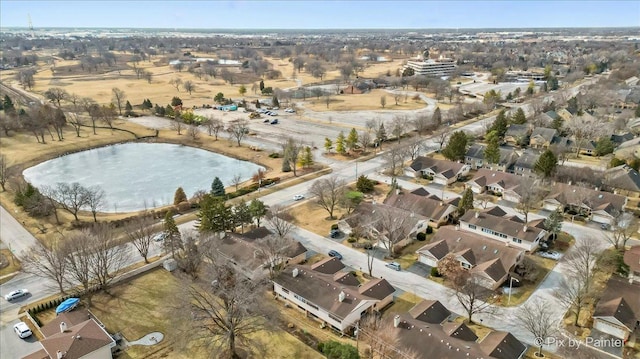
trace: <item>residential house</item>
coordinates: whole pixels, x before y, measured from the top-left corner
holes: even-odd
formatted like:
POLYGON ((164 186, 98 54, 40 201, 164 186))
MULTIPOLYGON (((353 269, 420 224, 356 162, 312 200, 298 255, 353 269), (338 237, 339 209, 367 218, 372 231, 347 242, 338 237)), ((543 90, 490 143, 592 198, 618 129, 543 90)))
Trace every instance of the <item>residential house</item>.
POLYGON ((456 359, 482 358, 493 359, 518 359, 524 357, 527 347, 508 332, 491 332, 480 341, 476 334, 465 324, 449 321, 443 323, 437 321, 444 316, 425 312, 432 310, 435 306, 430 300, 428 303, 422 302, 417 304, 407 313, 396 315, 393 319, 393 336, 399 338, 398 350, 407 349, 416 354, 416 358, 423 359, 441 358, 456 359))
POLYGON ((512 147, 504 146, 499 147, 500 157, 497 164, 489 164, 484 161, 484 152, 487 146, 480 144, 473 144, 468 150, 465 156, 465 163, 469 165, 471 169, 486 168, 492 168, 501 171, 509 171, 512 165, 516 162, 518 155, 512 147))
POLYGON ((539 114, 533 118, 531 122, 536 126, 545 126, 543 127, 550 126, 553 122, 555 117, 551 117, 548 113, 541 113, 539 114))
POLYGON ((488 238, 500 241, 508 245, 524 249, 528 251, 534 251, 541 241, 547 240, 548 234, 541 224, 541 220, 525 222, 517 216, 510 216, 498 206, 482 211, 467 211, 460 219, 460 228, 464 230, 476 233, 488 238))
POLYGON ((413 214, 417 214, 428 219, 430 225, 436 228, 448 222, 453 214, 457 211, 457 207, 436 197, 434 198, 411 193, 404 194, 393 194, 385 199, 384 204, 394 207, 402 209, 413 214))
POLYGON ((603 293, 595 309, 593 316, 593 329, 626 341, 634 330, 639 327, 640 319, 640 302, 638 295, 640 292, 640 283, 636 282, 629 283, 626 279, 616 276, 611 276, 603 293))
POLYGON ((437 267, 438 263, 449 254, 454 255, 464 269, 468 270, 470 274, 479 279, 479 283, 485 287, 494 290, 501 286, 508 278, 510 272, 514 270, 516 265, 521 262, 524 257, 525 251, 519 248, 505 246, 503 242, 487 238, 481 235, 456 228, 452 226, 446 226, 439 229, 430 243, 416 251, 418 255, 418 261, 432 267, 437 267))
POLYGON ((617 147, 628 141, 629 141, 635 138, 635 137, 632 133, 626 132, 627 133, 617 134, 612 134, 610 138, 610 139, 614 144, 617 147))
POLYGON ((584 140, 579 144, 573 140, 572 145, 572 149, 571 149, 573 153, 578 153, 584 155, 594 156, 596 154, 596 150, 597 142, 593 140, 584 140))
POLYGON ((513 174, 485 169, 479 169, 474 178, 466 183, 467 188, 471 188, 474 193, 479 194, 489 192, 492 194, 502 196, 502 198, 508 201, 517 203, 521 200, 521 196, 518 191, 522 180, 521 177, 513 174))
POLYGON ((350 332, 365 312, 378 311, 393 302, 393 297, 395 290, 385 279, 375 278, 363 284, 350 272, 340 271, 344 266, 337 258, 329 258, 312 266, 304 265, 297 265, 286 269, 273 280, 275 292, 278 298, 284 299, 303 312, 308 316, 312 317, 342 333, 350 332))
POLYGON ((530 149, 526 149, 518 158, 515 163, 513 167, 513 172, 518 175, 527 176, 532 176, 535 172, 535 165, 538 160, 540 156, 540 153, 534 150, 530 149))
POLYGON ((613 224, 616 217, 623 211, 628 199, 624 196, 583 187, 560 183, 556 183, 551 189, 549 193, 543 200, 543 209, 550 211, 554 211, 559 210, 563 212, 568 211, 581 214, 595 222, 605 224, 613 224))
POLYGON ((615 193, 623 194, 630 197, 637 197, 640 193, 640 174, 634 169, 626 165, 620 165, 606 170, 604 175, 605 179, 604 183, 607 188, 615 193))
POLYGON ((550 147, 552 143, 554 138, 557 134, 557 130, 552 128, 536 127, 532 132, 530 137, 529 144, 530 147, 538 149, 546 149, 550 147))
POLYGON ((640 245, 632 247, 624 253, 623 260, 625 264, 629 267, 629 278, 633 281, 640 282, 640 245))
POLYGON ((112 350, 116 345, 115 341, 93 315, 92 313, 85 309, 83 309, 60 314, 50 322, 39 329, 44 338, 40 342, 42 349, 23 357, 23 359, 77 359, 81 358, 102 359, 112 359, 112 350))
POLYGON ((512 124, 508 127, 504 137, 504 142, 511 146, 520 146, 524 145, 528 143, 527 139, 530 133, 530 129, 529 125, 525 124, 521 125, 517 124, 512 124))
MULTIPOLYGON (((403 238, 393 245, 399 246, 403 246, 413 241, 417 236, 417 232, 425 232, 429 224, 430 219, 421 215, 418 213, 412 212, 386 204, 362 202, 349 217, 339 223, 339 226, 343 232, 348 234, 354 231, 367 231, 366 235, 373 239, 386 239, 387 233, 384 231, 388 230, 389 222, 397 218, 402 219, 393 225, 396 234, 401 233, 403 238)), ((383 246, 385 244, 378 244, 383 246)))
POLYGON ((420 156, 415 159, 408 168, 405 169, 405 174, 409 176, 416 177, 422 176, 432 178, 434 183, 445 185, 449 185, 468 175, 470 170, 470 166, 465 164, 446 160, 442 160, 420 156))
POLYGON ((272 235, 270 231, 263 227, 259 227, 244 234, 232 233, 225 233, 225 235, 221 240, 217 242, 216 250, 220 257, 226 259, 231 266, 237 271, 250 279, 256 279, 265 276, 268 272, 270 264, 269 261, 278 261, 272 265, 283 263, 290 265, 300 263, 306 260, 307 249, 303 245, 296 241, 289 243, 287 247, 282 249, 282 258, 267 258, 263 256, 259 243, 260 240, 272 235))

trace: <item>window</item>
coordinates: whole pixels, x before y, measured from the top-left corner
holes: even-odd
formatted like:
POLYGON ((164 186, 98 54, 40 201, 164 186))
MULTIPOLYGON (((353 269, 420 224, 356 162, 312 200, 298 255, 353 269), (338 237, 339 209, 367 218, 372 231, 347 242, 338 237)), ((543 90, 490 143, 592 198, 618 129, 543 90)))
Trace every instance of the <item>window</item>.
POLYGON ((512 241, 516 243, 522 243, 522 240, 517 238, 513 238, 512 241))
POLYGON ((476 230, 474 229, 476 229, 476 225, 470 224, 468 224, 468 228, 476 230))
POLYGON ((286 288, 281 288, 283 292, 289 294, 289 290, 285 289, 286 288))
POLYGON ((329 318, 337 322, 342 322, 340 321, 342 320, 337 317, 331 314, 327 315, 329 316, 329 318))
POLYGON ((461 262, 461 266, 466 269, 470 269, 471 267, 471 265, 467 263, 461 262))

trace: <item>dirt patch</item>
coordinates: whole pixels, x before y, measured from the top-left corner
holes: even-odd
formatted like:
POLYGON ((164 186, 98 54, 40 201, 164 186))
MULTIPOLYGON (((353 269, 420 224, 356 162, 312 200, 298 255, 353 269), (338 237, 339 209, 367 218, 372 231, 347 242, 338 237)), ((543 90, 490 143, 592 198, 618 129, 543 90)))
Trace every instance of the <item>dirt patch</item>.
POLYGON ((381 89, 375 89, 367 93, 361 94, 345 94, 332 96, 328 108, 325 98, 316 99, 311 97, 305 104, 305 107, 311 110, 320 112, 325 111, 347 111, 370 110, 412 110, 424 108, 428 105, 421 100, 415 101, 410 96, 405 100, 403 95, 396 105, 393 95, 381 89), (381 105, 381 97, 385 96, 386 104, 384 108, 381 105))

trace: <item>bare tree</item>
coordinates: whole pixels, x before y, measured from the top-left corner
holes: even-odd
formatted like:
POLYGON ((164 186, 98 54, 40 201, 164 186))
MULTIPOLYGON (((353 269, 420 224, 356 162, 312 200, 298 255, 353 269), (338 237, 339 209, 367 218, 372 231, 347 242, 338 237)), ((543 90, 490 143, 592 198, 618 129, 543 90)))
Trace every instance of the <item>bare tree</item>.
POLYGON ((235 191, 239 191, 238 190, 239 185, 242 183, 242 175, 239 173, 237 173, 233 175, 231 182, 234 186, 235 187, 235 191))
POLYGON ((52 87, 47 90, 44 94, 44 96, 52 102, 55 103, 58 108, 60 107, 61 103, 61 101, 65 100, 69 95, 67 91, 61 88, 57 87, 52 87))
POLYGON ((94 136, 96 133, 96 121, 99 117, 100 108, 93 99, 87 97, 80 99, 80 105, 83 109, 90 116, 92 124, 94 136))
POLYGON ((639 223, 637 217, 630 213, 619 211, 615 215, 612 227, 612 231, 611 235, 605 235, 606 240, 613 245, 617 251, 624 251, 627 243, 638 230, 639 223))
POLYGON ((183 87, 185 91, 186 91, 191 95, 194 90, 195 92, 195 86, 193 82, 189 80, 188 80, 184 82, 183 87))
POLYGON ((404 148, 397 146, 396 147, 392 147, 387 150, 383 155, 386 165, 389 170, 391 176, 395 178, 397 171, 397 167, 402 165, 405 153, 404 148))
POLYGON ((332 97, 330 93, 328 92, 326 93, 325 93, 323 97, 324 99, 325 105, 326 103, 326 108, 329 108, 329 106, 332 100, 332 97))
POLYGON ((269 272, 269 278, 273 279, 286 268, 288 258, 287 254, 295 244, 293 240, 287 236, 274 235, 270 235, 257 241, 258 253, 258 258, 265 260, 265 264, 268 268, 269 272))
POLYGON ((171 85, 179 92, 181 91, 179 89, 182 84, 182 80, 179 78, 174 78, 170 80, 169 83, 171 85))
POLYGON ((468 321, 472 322, 473 315, 484 313, 490 313, 494 309, 493 304, 495 301, 492 291, 482 286, 479 278, 472 274, 463 285, 457 285, 455 289, 456 291, 456 297, 464 309, 467 315, 468 321))
POLYGON ((393 117, 391 130, 393 135, 397 138, 398 142, 399 144, 402 136, 405 132, 407 127, 408 121, 407 117, 405 116, 395 116, 393 117))
POLYGON ((106 205, 105 197, 105 193, 103 189, 99 186, 92 186, 86 189, 86 193, 87 199, 86 197, 87 204, 94 218, 94 222, 97 222, 97 218, 96 216, 98 211, 102 209, 106 205))
POLYGON ((187 134, 193 141, 197 141, 199 139, 200 133, 200 132, 197 126, 195 125, 188 125, 187 128, 187 134))
POLYGON ((309 190, 312 196, 317 197, 314 202, 317 204, 328 212, 330 219, 334 219, 334 212, 335 208, 341 201, 344 194, 344 188, 345 182, 336 176, 331 176, 325 179, 320 179, 313 183, 313 184, 309 190))
POLYGON ((73 184, 63 183, 57 183, 55 187, 51 188, 45 187, 43 191, 47 197, 52 198, 60 207, 73 215, 76 221, 78 220, 78 213, 82 207, 88 205, 88 200, 87 189, 75 181, 73 184))
POLYGON ((66 254, 57 242, 52 243, 50 247, 46 247, 39 242, 36 242, 36 245, 30 248, 27 255, 22 258, 23 270, 38 277, 52 279, 58 286, 59 293, 65 293, 65 285, 67 282, 67 265, 66 254))
POLYGON ((67 265, 67 272, 72 279, 81 285, 86 294, 89 306, 91 305, 92 294, 90 290, 94 276, 92 269, 92 246, 90 238, 92 235, 88 229, 84 229, 79 232, 72 235, 64 240, 61 250, 65 254, 65 258, 67 265))
POLYGON ((380 99, 380 104, 383 109, 385 107, 387 102, 386 100, 386 96, 384 95, 382 95, 380 99))
POLYGON ((108 293, 109 285, 116 275, 118 271, 122 269, 130 256, 125 245, 121 245, 115 235, 113 227, 109 224, 94 224, 91 230, 91 235, 89 236, 91 248, 90 263, 90 269, 98 287, 108 293))
POLYGON ((294 176, 297 176, 296 168, 297 168, 298 159, 300 152, 303 148, 302 142, 291 137, 287 137, 285 142, 281 144, 283 151, 283 160, 288 162, 291 169, 292 169, 294 176))
POLYGON ((363 152, 367 152, 368 147, 371 146, 372 142, 372 137, 370 132, 368 131, 361 131, 358 136, 358 139, 363 150, 363 152))
POLYGON ((189 345, 203 346, 213 358, 232 359, 239 358, 238 349, 250 350, 259 345, 259 340, 254 334, 268 327, 270 321, 265 319, 271 315, 262 295, 264 281, 245 280, 227 264, 212 264, 206 283, 194 284, 185 289, 184 303, 181 307, 185 308, 185 313, 179 317, 185 320, 177 324, 178 328, 189 345), (213 285, 208 288, 203 287, 213 285))
POLYGON ((371 354, 378 358, 398 358, 398 349, 401 345, 400 341, 399 332, 393 325, 392 321, 383 319, 379 316, 373 315, 369 315, 360 321, 358 332, 358 339, 363 341, 367 345, 369 346, 371 354))
POLYGON ((153 225, 153 220, 147 214, 142 214, 134 219, 125 229, 126 235, 129 240, 144 259, 145 263, 149 263, 148 259, 148 255, 151 244, 153 241, 154 234, 153 225))
POLYGON ((586 291, 589 292, 593 283, 596 272, 595 270, 600 251, 597 244, 597 239, 586 235, 569 253, 565 255, 565 260, 568 265, 567 271, 575 278, 582 282, 586 291))
POLYGON ((114 102, 118 109, 119 115, 122 116, 122 106, 123 108, 125 101, 126 103, 126 96, 124 91, 119 89, 120 88, 112 88, 112 101, 114 102))
POLYGON ((198 247, 197 242, 197 234, 193 231, 186 231, 181 233, 181 240, 183 241, 182 250, 177 252, 175 256, 176 261, 179 268, 190 276, 194 280, 198 278, 199 270, 204 258, 203 253, 198 247))
POLYGON ((420 137, 416 137, 411 139, 410 139, 408 143, 404 145, 405 152, 409 155, 412 161, 417 157, 421 155, 420 154, 424 149, 423 141, 420 137))
POLYGON ((173 119, 170 119, 170 125, 173 130, 177 131, 177 135, 181 135, 181 131, 184 129, 185 125, 183 121, 180 117, 177 117, 173 119))
POLYGON ((416 132, 420 135, 421 135, 429 129, 430 122, 430 118, 424 114, 418 114, 411 122, 413 125, 416 132))
POLYGON ((579 318, 582 311, 586 306, 592 295, 592 294, 587 288, 584 281, 573 273, 570 273, 567 277, 562 279, 558 287, 554 292, 556 298, 562 303, 567 306, 569 310, 573 311, 575 316, 574 321, 574 326, 579 326, 579 318))
POLYGON ((542 349, 547 339, 553 336, 555 332, 557 323, 556 315, 548 304, 538 299, 532 301, 528 301, 517 310, 516 315, 519 324, 526 329, 536 338, 536 342, 539 346, 538 357, 542 357, 542 349))
POLYGON ((542 192, 539 185, 539 179, 532 177, 523 177, 516 191, 520 195, 520 199, 516 206, 517 210, 524 215, 525 223, 528 223, 528 214, 534 209, 535 209, 542 198, 542 192))
POLYGON ((411 229, 410 226, 410 216, 404 216, 398 217, 395 212, 393 212, 386 208, 380 207, 375 210, 376 212, 375 216, 379 220, 374 224, 377 231, 374 235, 380 244, 388 251, 388 254, 391 258, 395 253, 395 245, 399 242, 407 237, 411 229))
POLYGON ((219 132, 223 130, 224 126, 223 122, 219 119, 212 116, 208 116, 207 119, 204 124, 206 126, 209 137, 210 136, 214 135, 216 141, 218 140, 218 136, 219 132))
POLYGON ((598 123, 596 119, 591 117, 587 118, 583 116, 575 116, 565 123, 566 128, 573 136, 575 141, 576 153, 576 157, 579 157, 580 151, 584 141, 594 139, 595 135, 601 134, 603 128, 602 123, 598 123))
POLYGON ((7 155, 2 154, 1 156, 0 154, 0 188, 1 186, 3 192, 7 190, 5 188, 7 180, 10 178, 10 172, 8 168, 8 162, 9 162, 6 156, 7 155))
POLYGON ((435 136, 436 141, 439 145, 439 151, 442 151, 444 144, 448 139, 451 131, 451 128, 447 126, 448 127, 443 127, 435 136))
POLYGON ((227 129, 232 139, 236 140, 238 147, 240 147, 242 139, 249 133, 248 121, 244 119, 239 119, 232 122, 227 129))
POLYGON ((294 227, 290 220, 292 219, 291 217, 282 206, 275 205, 270 207, 267 213, 266 218, 266 227, 278 237, 282 238, 286 237, 289 233, 294 227))

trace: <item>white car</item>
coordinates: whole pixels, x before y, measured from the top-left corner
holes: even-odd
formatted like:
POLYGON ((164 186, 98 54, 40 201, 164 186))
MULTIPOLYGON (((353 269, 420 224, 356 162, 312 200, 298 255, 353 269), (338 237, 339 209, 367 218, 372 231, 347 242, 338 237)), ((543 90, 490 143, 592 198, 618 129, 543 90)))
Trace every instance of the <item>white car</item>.
POLYGON ((554 251, 538 251, 537 254, 538 255, 544 258, 552 259, 557 261, 558 260, 562 257, 562 254, 558 252, 554 251))
POLYGON ((296 195, 292 198, 296 201, 298 201, 304 199, 304 195, 300 194, 296 195))
POLYGON ((153 236, 152 239, 156 242, 160 242, 165 240, 167 236, 167 233, 165 232, 160 232, 153 236))
POLYGON ((14 330, 19 337, 19 338, 23 339, 31 336, 32 332, 25 322, 19 322, 13 326, 14 330))
POLYGON ((5 295, 4 298, 8 301, 9 301, 25 296, 29 294, 29 291, 26 289, 18 289, 20 290, 15 290, 5 295))
POLYGON ((284 110, 285 112, 290 113, 294 113, 295 111, 295 110, 291 108, 288 108, 284 110))

